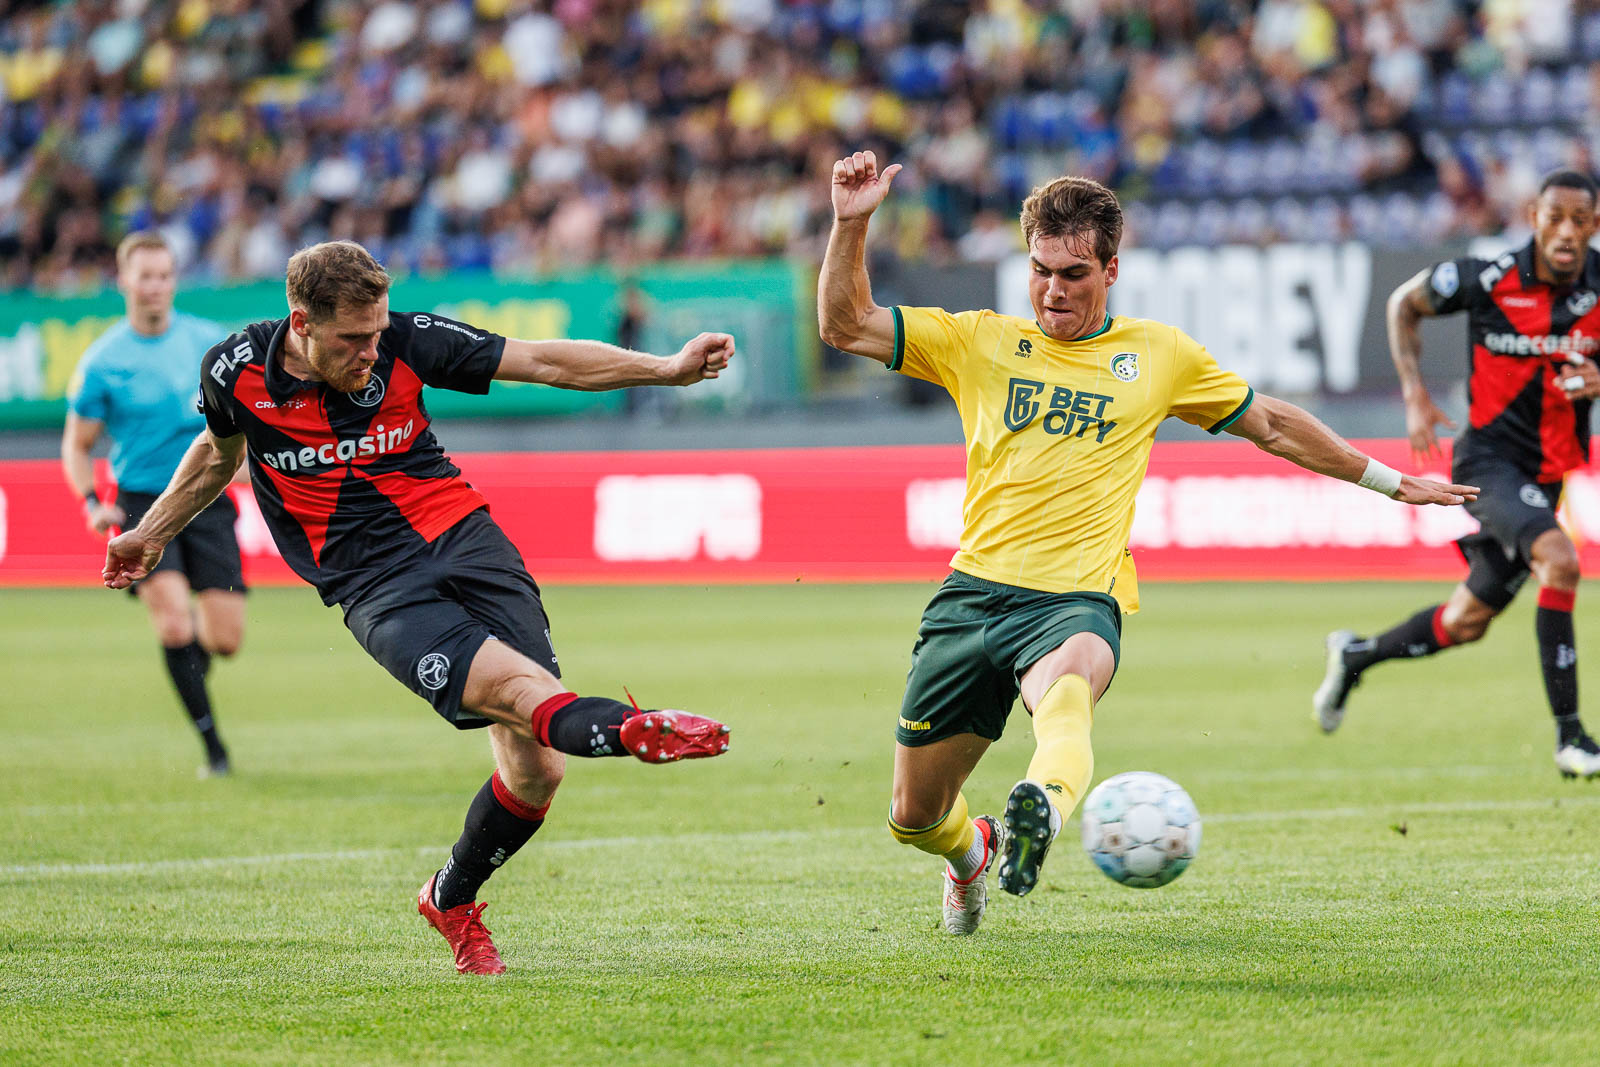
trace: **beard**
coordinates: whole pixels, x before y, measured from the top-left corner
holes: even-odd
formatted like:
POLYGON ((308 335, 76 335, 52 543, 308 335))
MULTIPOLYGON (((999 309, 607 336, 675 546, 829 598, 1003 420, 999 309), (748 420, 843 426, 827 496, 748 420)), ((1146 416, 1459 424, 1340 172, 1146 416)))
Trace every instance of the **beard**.
POLYGON ((323 362, 319 360, 311 362, 312 368, 327 386, 341 392, 348 393, 358 392, 366 388, 371 379, 371 368, 365 364, 354 364, 318 365, 323 362))

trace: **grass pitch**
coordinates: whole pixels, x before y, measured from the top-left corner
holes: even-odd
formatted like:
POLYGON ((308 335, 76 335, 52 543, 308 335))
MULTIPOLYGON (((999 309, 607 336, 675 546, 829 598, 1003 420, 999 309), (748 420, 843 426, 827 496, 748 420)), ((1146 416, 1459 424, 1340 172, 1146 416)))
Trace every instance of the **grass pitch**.
MULTIPOLYGON (((955 940, 939 929, 937 862, 894 843, 883 830, 895 715, 917 617, 933 586, 794 587, 547 590, 562 667, 574 688, 703 710, 734 724, 732 753, 712 761, 653 768, 631 760, 573 761, 544 831, 485 888, 486 916, 512 971, 498 980, 457 977, 443 942, 415 913, 412 896, 456 836, 467 802, 491 768, 482 735, 457 735, 371 661, 307 588, 253 593, 245 652, 214 671, 214 695, 238 773, 227 781, 196 781, 200 750, 170 693, 139 606, 106 591, 0 592, 6 682, 0 694, 0 1063, 547 1063, 1579 1063, 1595 1050, 1600 784, 1558 780, 1525 597, 1479 646, 1370 673, 1340 734, 1325 739, 1307 718, 1328 628, 1380 629, 1446 592, 1438 586, 1147 586, 1145 612, 1128 623, 1122 672, 1096 715, 1097 780, 1129 768, 1162 771, 1189 788, 1205 818, 1204 847, 1187 874, 1163 890, 1124 890, 1094 871, 1068 827, 1031 897, 994 896, 981 933, 955 940)), ((966 789, 974 812, 997 810, 1032 751, 1027 717, 1019 712, 966 789)), ((1600 624, 1580 607, 1580 649, 1600 656, 1600 624)))

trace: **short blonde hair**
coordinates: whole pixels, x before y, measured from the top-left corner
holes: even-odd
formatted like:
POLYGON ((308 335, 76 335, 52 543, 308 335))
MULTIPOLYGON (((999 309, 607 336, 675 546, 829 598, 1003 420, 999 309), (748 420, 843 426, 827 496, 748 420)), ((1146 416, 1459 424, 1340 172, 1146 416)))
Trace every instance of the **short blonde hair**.
POLYGON ((118 244, 115 255, 118 271, 126 268, 133 254, 140 250, 161 250, 173 256, 173 251, 168 241, 158 230, 146 229, 129 233, 118 244))
POLYGON ((340 308, 346 306, 364 307, 376 303, 389 291, 391 280, 387 272, 363 246, 351 241, 322 242, 298 251, 288 261, 286 276, 286 295, 290 307, 302 309, 311 321, 323 322, 335 316, 340 308))

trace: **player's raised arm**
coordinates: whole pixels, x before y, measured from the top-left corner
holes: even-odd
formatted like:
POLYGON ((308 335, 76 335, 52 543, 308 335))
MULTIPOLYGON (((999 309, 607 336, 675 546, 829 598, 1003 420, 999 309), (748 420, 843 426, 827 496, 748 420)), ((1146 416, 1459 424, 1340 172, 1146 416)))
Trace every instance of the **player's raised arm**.
POLYGON ((895 355, 895 328, 892 312, 873 303, 865 261, 865 244, 870 216, 883 201, 901 165, 892 163, 879 175, 875 155, 868 150, 836 161, 831 174, 831 195, 835 216, 818 282, 818 318, 820 339, 840 350, 866 356, 888 364, 895 355))
POLYGON ((676 354, 664 358, 592 340, 556 340, 530 341, 507 339, 499 367, 493 377, 498 380, 543 384, 580 391, 599 391, 646 385, 689 385, 718 377, 732 359, 736 349, 733 336, 722 333, 701 333, 686 343, 676 354))
POLYGON ((1360 485, 1409 504, 1457 505, 1477 498, 1478 487, 1441 483, 1404 475, 1364 455, 1304 409, 1276 398, 1258 394, 1244 414, 1227 426, 1225 431, 1251 441, 1262 449, 1313 472, 1360 485))
POLYGON ((1431 278, 1442 269, 1456 272, 1454 264, 1441 264, 1439 268, 1421 271, 1395 289, 1386 303, 1386 321, 1392 359, 1400 379, 1405 406, 1408 438, 1418 463, 1441 455, 1435 427, 1441 424, 1454 430, 1456 424, 1434 404, 1420 374, 1421 340, 1420 325, 1423 318, 1439 315, 1428 293, 1431 278))
POLYGON ((149 508, 137 527, 109 541, 103 575, 104 584, 113 589, 125 588, 149 574, 161 557, 168 543, 197 515, 216 499, 237 472, 246 455, 246 440, 243 434, 218 439, 208 428, 198 435, 180 463, 166 489, 149 508))

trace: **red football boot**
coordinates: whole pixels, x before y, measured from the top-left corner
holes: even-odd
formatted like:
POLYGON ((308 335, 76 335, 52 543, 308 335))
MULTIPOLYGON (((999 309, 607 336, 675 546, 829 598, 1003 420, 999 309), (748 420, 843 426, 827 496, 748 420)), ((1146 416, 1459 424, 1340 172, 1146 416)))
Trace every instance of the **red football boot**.
POLYGON ((458 972, 466 974, 497 975, 505 971, 506 967, 480 917, 486 903, 463 904, 443 911, 434 904, 435 873, 418 893, 418 911, 450 943, 458 972))
POLYGON ((712 719, 677 710, 641 710, 629 692, 629 699, 634 705, 635 713, 624 720, 619 729, 619 738, 626 751, 643 761, 651 763, 671 762, 683 759, 708 758, 728 752, 730 727, 712 719))

